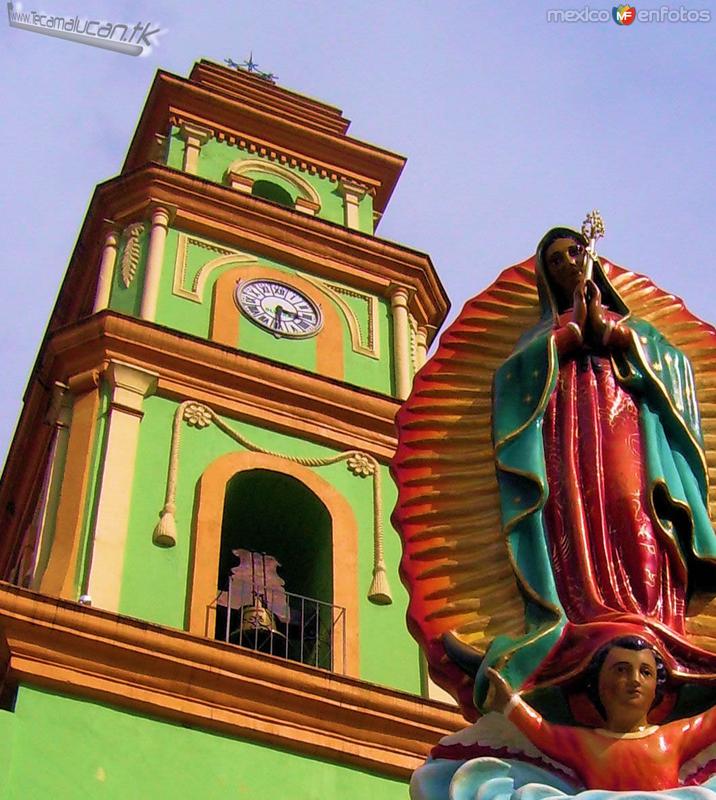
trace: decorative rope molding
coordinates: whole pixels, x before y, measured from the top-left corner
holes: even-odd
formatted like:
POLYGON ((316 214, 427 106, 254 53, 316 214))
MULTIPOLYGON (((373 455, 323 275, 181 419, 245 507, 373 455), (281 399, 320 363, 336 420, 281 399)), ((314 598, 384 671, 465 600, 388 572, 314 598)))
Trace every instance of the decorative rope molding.
POLYGON ((140 237, 144 230, 144 224, 140 222, 129 225, 124 232, 125 242, 120 266, 122 282, 125 288, 129 288, 135 276, 141 253, 140 241, 140 237))
POLYGON ((380 358, 377 332, 378 334, 377 312, 378 302, 375 296, 325 281, 303 274, 302 277, 307 280, 332 299, 340 309, 346 319, 351 337, 351 344, 354 352, 376 359, 380 358), (354 311, 340 295, 353 297, 362 301, 366 304, 367 318, 367 335, 364 335, 359 321, 354 311))
POLYGON ((160 519, 153 532, 153 542, 160 547, 175 547, 177 540, 176 513, 176 492, 179 464, 179 455, 182 423, 200 430, 208 427, 211 423, 247 450, 282 459, 307 467, 321 467, 345 461, 348 470, 357 477, 364 478, 371 476, 373 480, 374 550, 372 580, 368 593, 368 599, 375 604, 384 605, 393 603, 384 558, 382 519, 382 499, 380 469, 377 460, 369 454, 354 449, 325 458, 308 458, 289 456, 259 447, 228 426, 210 407, 198 402, 187 400, 179 405, 174 416, 164 505, 159 514, 160 519))

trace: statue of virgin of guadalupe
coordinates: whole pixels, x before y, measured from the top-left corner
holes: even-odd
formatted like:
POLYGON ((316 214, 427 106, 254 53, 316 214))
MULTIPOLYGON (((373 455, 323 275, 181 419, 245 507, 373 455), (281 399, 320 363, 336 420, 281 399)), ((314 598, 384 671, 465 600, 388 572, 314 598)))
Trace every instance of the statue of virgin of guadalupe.
POLYGON ((632 315, 596 259, 591 278, 585 280, 586 242, 576 232, 558 228, 549 231, 537 247, 536 276, 541 316, 537 325, 527 331, 495 375, 492 426, 504 532, 519 575, 535 575, 524 583, 540 600, 559 609, 560 623, 537 643, 511 643, 495 647, 486 662, 497 663, 520 649, 533 668, 522 686, 570 678, 582 671, 597 649, 618 636, 650 634, 659 643, 671 673, 689 677, 716 676, 716 657, 686 639, 685 621, 690 561, 716 559, 716 540, 708 511, 708 478, 694 378, 689 359, 651 324, 632 315))
MULTIPOLYGON (((457 696, 469 720, 485 705, 488 669, 495 668, 518 692, 533 694, 537 705, 546 690, 576 682, 600 647, 621 636, 642 636, 661 653, 670 676, 680 682, 716 681, 716 653, 686 631, 687 603, 703 586, 704 566, 716 559, 716 538, 710 518, 708 468, 694 374, 687 350, 706 373, 712 366, 716 331, 690 315, 680 302, 643 278, 589 256, 590 244, 583 234, 568 228, 553 228, 541 239, 535 258, 505 272, 493 286, 468 303, 418 377, 412 395, 398 416, 399 446, 393 467, 400 494, 394 518, 405 542, 401 573, 410 593, 409 626, 425 650, 433 678, 457 696)), ((716 424, 711 401, 705 422, 716 424)))

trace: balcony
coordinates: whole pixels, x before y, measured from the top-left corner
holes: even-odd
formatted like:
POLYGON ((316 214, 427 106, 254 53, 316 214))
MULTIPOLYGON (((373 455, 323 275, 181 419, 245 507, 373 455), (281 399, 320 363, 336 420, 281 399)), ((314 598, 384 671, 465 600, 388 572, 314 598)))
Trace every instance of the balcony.
POLYGON ((259 587, 255 582, 230 576, 227 589, 220 592, 210 606, 216 618, 215 638, 259 652, 342 674, 346 674, 346 613, 345 608, 276 588, 259 587))

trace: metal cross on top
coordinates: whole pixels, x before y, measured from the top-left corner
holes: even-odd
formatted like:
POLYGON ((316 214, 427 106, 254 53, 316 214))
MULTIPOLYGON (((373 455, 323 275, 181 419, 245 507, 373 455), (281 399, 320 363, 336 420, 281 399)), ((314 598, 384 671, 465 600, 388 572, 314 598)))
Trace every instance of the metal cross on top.
POLYGON ((276 83, 278 76, 269 72, 264 72, 259 69, 258 63, 254 62, 252 52, 250 52, 249 58, 243 62, 238 63, 229 58, 225 59, 225 62, 229 67, 237 69, 242 69, 272 83, 276 83))

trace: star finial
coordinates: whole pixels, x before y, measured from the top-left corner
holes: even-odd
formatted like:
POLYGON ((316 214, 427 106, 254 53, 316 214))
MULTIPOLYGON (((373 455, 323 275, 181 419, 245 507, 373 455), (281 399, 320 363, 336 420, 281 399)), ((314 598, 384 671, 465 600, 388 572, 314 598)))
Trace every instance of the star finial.
POLYGON ((269 72, 264 72, 259 69, 259 64, 253 61, 253 53, 251 51, 248 59, 240 63, 235 62, 234 60, 229 58, 225 59, 225 63, 230 67, 238 70, 241 69, 260 78, 275 84, 279 76, 269 72))

